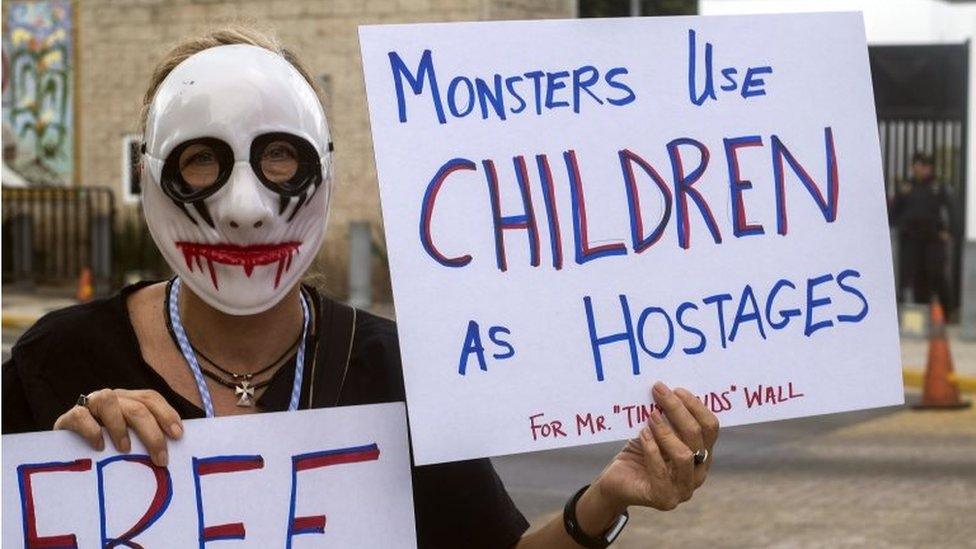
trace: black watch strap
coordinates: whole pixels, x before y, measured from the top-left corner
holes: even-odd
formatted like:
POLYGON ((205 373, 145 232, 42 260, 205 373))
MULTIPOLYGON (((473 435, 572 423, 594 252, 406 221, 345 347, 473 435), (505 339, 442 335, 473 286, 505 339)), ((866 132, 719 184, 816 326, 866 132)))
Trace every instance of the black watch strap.
POLYGON ((598 537, 591 537, 582 531, 576 516, 576 504, 589 485, 585 485, 580 489, 567 501, 563 515, 564 526, 567 532, 576 543, 588 549, 603 549, 609 546, 618 536, 629 519, 629 515, 627 511, 620 515, 609 529, 598 537))

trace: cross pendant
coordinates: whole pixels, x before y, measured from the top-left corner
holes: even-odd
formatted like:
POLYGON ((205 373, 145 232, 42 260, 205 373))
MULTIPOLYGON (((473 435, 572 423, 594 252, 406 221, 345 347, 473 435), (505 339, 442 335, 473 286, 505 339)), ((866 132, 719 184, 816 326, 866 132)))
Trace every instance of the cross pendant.
POLYGON ((250 384, 248 380, 240 380, 239 384, 235 388, 235 395, 240 396, 236 406, 243 407, 250 407, 254 405, 253 399, 255 390, 250 384))

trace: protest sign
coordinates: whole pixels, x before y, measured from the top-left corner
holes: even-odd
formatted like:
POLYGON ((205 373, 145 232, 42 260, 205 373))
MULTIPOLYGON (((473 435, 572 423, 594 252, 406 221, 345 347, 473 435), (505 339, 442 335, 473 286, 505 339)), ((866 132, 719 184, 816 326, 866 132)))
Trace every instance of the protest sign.
POLYGON ((406 419, 401 403, 186 421, 183 439, 169 444, 169 464, 167 468, 153 467, 144 449, 134 437, 132 453, 92 452, 76 434, 65 432, 35 433, 3 436, 3 547, 220 547, 219 540, 234 540, 234 547, 416 547, 406 419))
POLYGON ((726 426, 903 403, 885 194, 863 21, 858 13, 367 26, 359 30, 403 362, 414 456, 422 464, 634 437, 647 417, 650 386, 657 380, 692 389, 726 426))

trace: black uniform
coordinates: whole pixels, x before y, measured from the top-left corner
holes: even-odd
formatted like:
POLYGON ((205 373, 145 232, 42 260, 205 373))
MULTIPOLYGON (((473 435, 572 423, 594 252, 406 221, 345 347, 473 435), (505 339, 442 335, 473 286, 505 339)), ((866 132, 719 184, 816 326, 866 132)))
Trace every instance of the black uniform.
POLYGON ((949 291, 946 275, 946 241, 941 237, 950 229, 950 202, 944 186, 932 179, 922 181, 912 179, 907 184, 907 189, 903 189, 896 195, 891 212, 893 224, 899 229, 901 285, 902 289, 912 289, 916 301, 928 301, 930 294, 934 293, 946 309, 950 308, 949 291))

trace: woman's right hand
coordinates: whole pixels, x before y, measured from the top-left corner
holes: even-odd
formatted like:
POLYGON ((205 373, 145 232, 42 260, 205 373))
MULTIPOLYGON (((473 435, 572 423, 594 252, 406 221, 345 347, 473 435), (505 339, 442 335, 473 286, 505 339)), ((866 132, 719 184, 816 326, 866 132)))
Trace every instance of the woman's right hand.
POLYGON ((129 433, 130 427, 146 448, 154 465, 165 467, 168 463, 167 438, 178 439, 182 436, 183 431, 181 418, 174 408, 156 391, 149 390, 101 389, 88 395, 88 406, 76 405, 59 417, 54 424, 54 430, 71 430, 82 437, 97 451, 104 450, 103 425, 118 452, 128 453, 131 448, 129 433))

